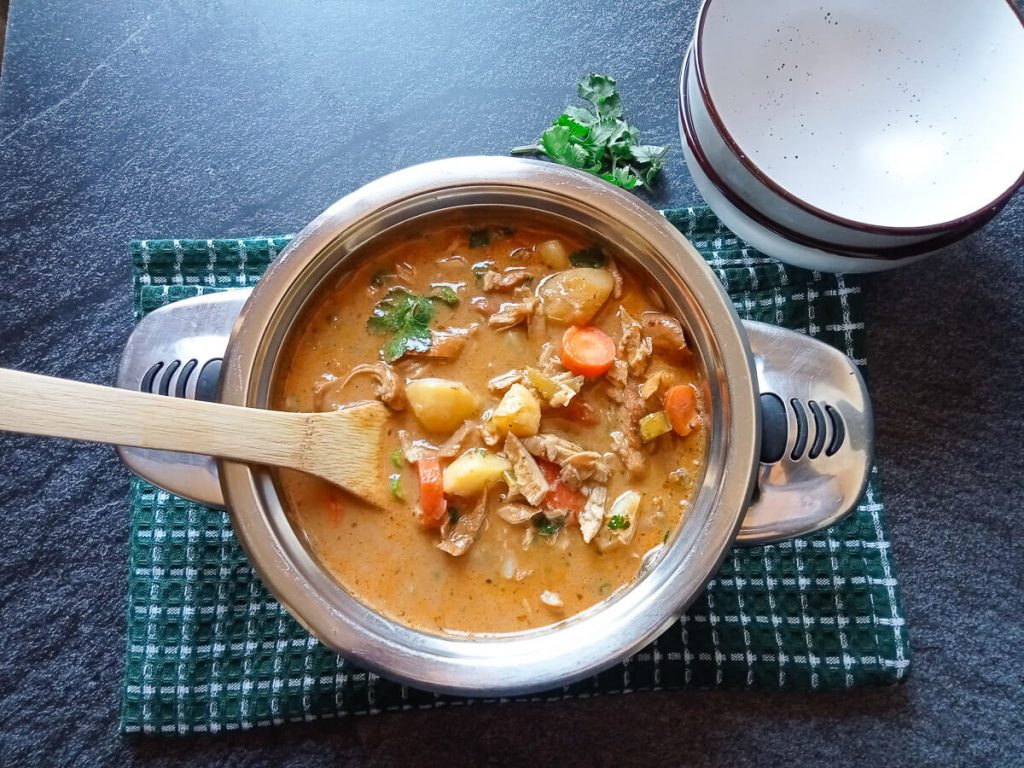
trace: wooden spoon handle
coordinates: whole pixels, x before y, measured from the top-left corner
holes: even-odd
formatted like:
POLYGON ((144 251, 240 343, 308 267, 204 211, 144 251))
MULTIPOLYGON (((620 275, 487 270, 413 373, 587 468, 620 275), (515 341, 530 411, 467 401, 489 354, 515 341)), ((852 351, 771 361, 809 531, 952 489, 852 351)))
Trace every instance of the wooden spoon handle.
POLYGON ((143 393, 0 368, 0 430, 154 449, 199 453, 262 464, 301 468, 305 436, 308 428, 308 415, 233 406, 143 393))

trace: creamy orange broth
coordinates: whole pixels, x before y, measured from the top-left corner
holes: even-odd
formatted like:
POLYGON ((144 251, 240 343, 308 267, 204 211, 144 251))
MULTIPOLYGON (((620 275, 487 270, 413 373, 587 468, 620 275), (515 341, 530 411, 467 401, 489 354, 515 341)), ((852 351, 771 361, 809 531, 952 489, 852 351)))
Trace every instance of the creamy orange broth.
MULTIPOLYGON (((634 538, 629 545, 601 553, 593 543, 584 543, 578 526, 568 525, 553 537, 532 533, 532 543, 523 545, 531 524, 511 525, 490 511, 480 537, 464 556, 455 557, 437 548, 439 530, 422 526, 417 518, 418 484, 416 468, 405 462, 397 470, 387 454, 378 469, 382 486, 397 472, 404 501, 393 499, 385 510, 372 509, 322 481, 296 472, 281 471, 277 479, 293 520, 322 564, 352 595, 384 615, 421 630, 490 633, 528 629, 559 621, 593 605, 634 580, 643 555, 667 539, 691 503, 704 461, 705 431, 701 427, 683 439, 670 431, 645 447, 646 473, 631 479, 620 463, 612 463, 614 473, 608 483, 608 507, 621 492, 633 488, 643 495, 634 538), (564 605, 553 608, 540 600, 544 591, 556 592, 564 605)), ((411 234, 392 237, 369 250, 357 268, 320 292, 287 345, 273 399, 275 408, 292 411, 315 411, 314 386, 326 373, 341 377, 356 364, 379 360, 386 337, 367 333, 366 323, 376 303, 396 284, 425 295, 437 282, 454 286, 461 300, 456 308, 437 303, 432 329, 479 327, 455 361, 402 359, 393 366, 402 377, 442 377, 461 381, 482 399, 479 417, 502 398, 488 391, 488 380, 511 369, 535 365, 545 340, 558 346, 566 326, 548 320, 544 336, 530 336, 525 329, 495 331, 469 300, 483 294, 472 266, 491 261, 495 270, 524 266, 534 274, 533 287, 554 270, 542 263, 534 249, 538 243, 557 237, 570 253, 593 245, 591 240, 569 229, 504 216, 470 222, 424 224, 411 234), (487 228, 496 233, 485 246, 470 248, 470 232, 487 228), (401 272, 375 288, 374 276, 397 271, 401 272)), ((597 411, 598 423, 586 426, 544 410, 540 431, 561 435, 593 451, 608 452, 617 407, 601 378, 588 380, 577 397, 597 411)), ((621 332, 616 312, 620 302, 635 318, 646 310, 661 310, 660 300, 619 264, 625 283, 621 300, 609 299, 592 322, 618 341, 621 332)), ((398 430, 440 445, 449 435, 425 432, 408 406, 390 416, 385 452, 399 449, 398 430)), ((673 382, 701 384, 695 363, 687 359, 670 366, 655 354, 652 364, 669 372, 673 382)), ((343 391, 347 402, 376 397, 372 380, 359 375, 343 391)), ((449 505, 468 511, 474 501, 449 497, 449 505)), ((660 394, 648 400, 649 411, 659 410, 660 394)), ((507 486, 499 482, 491 491, 498 498, 507 486)), ((499 301, 511 301, 511 293, 492 294, 499 301)))

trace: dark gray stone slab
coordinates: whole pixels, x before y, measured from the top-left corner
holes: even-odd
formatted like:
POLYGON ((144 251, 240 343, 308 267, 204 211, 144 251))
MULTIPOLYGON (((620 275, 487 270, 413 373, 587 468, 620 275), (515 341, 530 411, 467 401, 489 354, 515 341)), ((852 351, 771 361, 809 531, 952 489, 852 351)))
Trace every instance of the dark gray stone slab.
MULTIPOLYGON (((116 729, 123 654, 127 476, 110 449, 0 435, 0 502, 5 534, 0 557, 0 764, 179 764, 231 765, 592 763, 599 766, 687 762, 736 766, 823 762, 833 765, 1017 765, 1024 747, 1019 721, 1024 701, 1024 539, 1019 533, 1024 385, 1024 200, 1018 195, 994 224, 949 255, 866 281, 878 447, 915 656, 913 677, 902 689, 819 695, 716 693, 643 694, 588 701, 431 711, 185 740, 123 739, 116 729)), ((651 142, 678 145, 675 124, 676 75, 695 15, 696 2, 477 2, 295 3, 185 0, 164 4, 119 0, 50 4, 13 0, 0 91, 0 365, 108 383, 130 326, 128 241, 132 237, 240 235, 294 231, 343 193, 381 174, 420 161, 461 154, 498 153, 534 137, 563 104, 580 74, 597 69, 619 78, 628 111, 651 142)), ((653 204, 667 206, 699 202, 677 147, 653 204)))

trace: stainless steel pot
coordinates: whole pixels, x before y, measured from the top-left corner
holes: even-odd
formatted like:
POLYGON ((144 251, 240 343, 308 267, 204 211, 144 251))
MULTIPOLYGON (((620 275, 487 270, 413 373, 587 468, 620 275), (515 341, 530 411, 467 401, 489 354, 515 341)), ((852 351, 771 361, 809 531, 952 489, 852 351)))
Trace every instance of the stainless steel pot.
POLYGON ((455 209, 484 206, 570 220, 621 252, 632 268, 660 286, 671 311, 684 320, 705 373, 709 432, 707 467, 694 503, 675 535, 646 557, 635 584, 596 606, 555 625, 517 633, 462 637, 421 632, 391 621, 355 599, 321 567, 289 520, 268 469, 205 457, 123 448, 120 457, 138 474, 170 492, 228 510, 238 538, 265 584, 299 622, 329 647, 381 675, 432 690, 473 695, 520 694, 563 685, 609 667, 659 635, 696 598, 733 544, 761 544, 803 534, 836 522, 854 508, 865 487, 873 450, 870 407, 863 380, 845 355, 820 342, 773 326, 740 321, 720 284, 693 246, 652 207, 596 178, 549 163, 494 157, 448 159, 406 169, 372 182, 337 202, 299 233, 252 290, 215 294, 172 304, 145 317, 129 340, 119 373, 118 386, 266 408, 282 345, 309 299, 328 277, 348 268, 373 239, 413 219, 455 209))

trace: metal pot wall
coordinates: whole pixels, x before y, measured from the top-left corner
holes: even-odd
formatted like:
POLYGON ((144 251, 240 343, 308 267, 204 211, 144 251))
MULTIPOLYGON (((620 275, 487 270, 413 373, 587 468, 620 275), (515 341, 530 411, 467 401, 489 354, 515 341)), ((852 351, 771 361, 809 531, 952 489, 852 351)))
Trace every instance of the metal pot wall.
POLYGON ((281 347, 317 289, 358 260, 369 242, 393 229, 458 209, 482 207, 568 221, 611 246, 634 271, 659 287, 670 311, 683 321, 704 372, 708 438, 706 467, 697 496, 674 536, 646 556, 635 583, 592 608, 547 627, 511 634, 448 636, 418 631, 388 619, 352 597, 319 563, 291 522, 269 469, 206 457, 122 448, 122 460, 138 474, 170 492, 228 510, 237 536, 262 580, 294 617, 330 648, 382 675, 431 690, 486 696, 520 694, 564 685, 608 667, 643 646, 671 624, 699 594, 732 545, 765 543, 807 533, 835 522, 854 508, 865 487, 873 453, 870 407, 863 380, 845 355, 820 342, 773 326, 740 321, 717 279, 691 244, 652 207, 594 177, 549 163, 497 157, 470 157, 438 161, 406 169, 374 181, 335 203, 296 236, 253 289, 208 295, 172 304, 145 317, 127 343, 117 385, 253 407, 267 407, 281 347))

